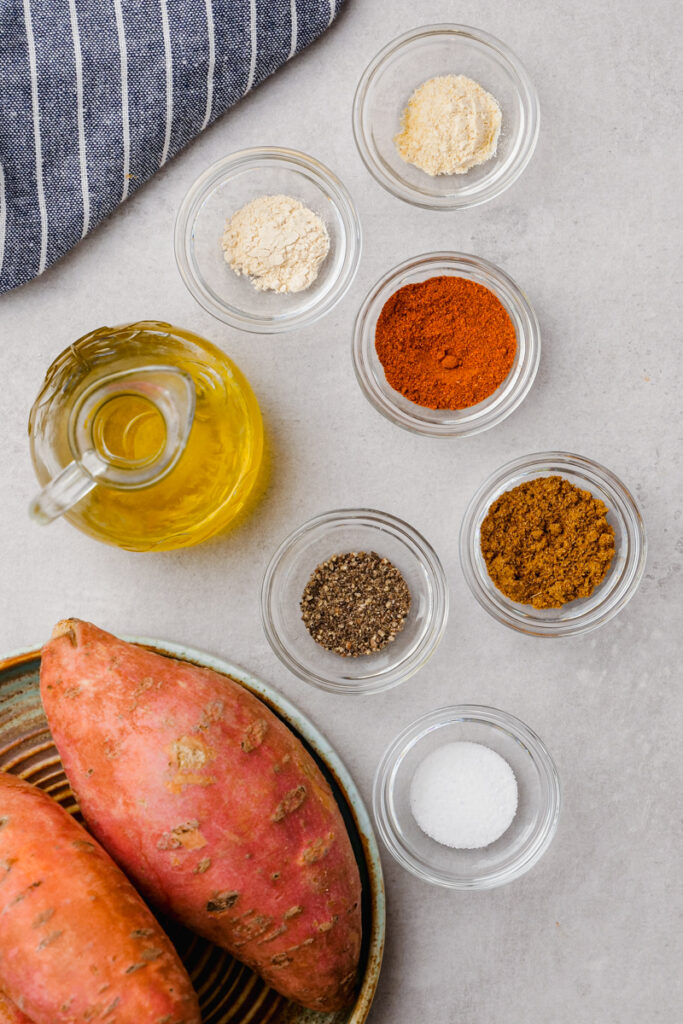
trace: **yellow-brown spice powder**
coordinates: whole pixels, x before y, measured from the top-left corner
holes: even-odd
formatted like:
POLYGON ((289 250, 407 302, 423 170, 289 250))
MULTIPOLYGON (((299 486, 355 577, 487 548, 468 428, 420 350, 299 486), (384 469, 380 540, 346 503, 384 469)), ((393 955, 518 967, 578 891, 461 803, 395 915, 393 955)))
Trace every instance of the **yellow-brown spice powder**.
POLYGON ((491 505, 480 529, 481 550, 490 577, 497 588, 511 600, 540 609, 558 608, 575 599, 589 596, 605 577, 615 552, 614 530, 607 521, 608 509, 602 501, 559 476, 535 478, 501 494, 491 505))

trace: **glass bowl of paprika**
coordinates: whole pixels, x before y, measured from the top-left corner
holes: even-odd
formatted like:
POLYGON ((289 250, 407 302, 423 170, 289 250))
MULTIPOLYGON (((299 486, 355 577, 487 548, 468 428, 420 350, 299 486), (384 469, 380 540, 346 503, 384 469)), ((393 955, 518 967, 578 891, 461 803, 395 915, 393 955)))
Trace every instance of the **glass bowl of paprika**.
POLYGON ((534 636, 555 637, 577 635, 591 631, 614 617, 634 595, 642 577, 646 560, 647 544, 643 521, 635 499, 620 480, 606 468, 585 457, 565 452, 550 451, 523 456, 504 465, 482 484, 467 507, 460 531, 460 559, 464 576, 476 600, 493 618, 513 629, 534 636), (505 591, 519 593, 526 583, 530 586, 528 603, 512 599, 505 591), (515 536, 517 513, 528 532, 526 537, 515 536), (493 549, 489 531, 500 523, 496 553, 493 549), (514 570, 511 584, 503 575, 509 567, 514 570), (512 546, 506 556, 506 536, 512 546), (488 567, 501 585, 494 583, 488 567), (541 529, 528 533, 536 525, 541 529))
POLYGON ((438 252, 416 256, 391 269, 369 290, 356 318, 352 349, 355 373, 364 395, 381 414, 402 428, 431 437, 465 437, 497 426, 519 406, 532 386, 540 360, 541 340, 537 316, 523 292, 504 271, 481 257, 455 252, 438 252))

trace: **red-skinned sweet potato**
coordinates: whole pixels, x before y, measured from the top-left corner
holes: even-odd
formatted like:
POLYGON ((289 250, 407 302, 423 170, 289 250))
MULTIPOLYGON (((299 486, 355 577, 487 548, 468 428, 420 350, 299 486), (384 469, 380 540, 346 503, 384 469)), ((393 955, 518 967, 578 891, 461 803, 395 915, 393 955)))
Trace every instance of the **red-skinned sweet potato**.
POLYGON ((0 989, 0 1024, 34 1024, 20 1009, 5 996, 0 989))
MULTIPOLYGON (((47 794, 12 775, 0 772, 0 978, 5 995, 29 1018, 29 1024, 80 1024, 84 1021, 104 1021, 111 1024, 200 1024, 197 998, 173 946, 128 880, 96 841, 47 794)), ((11 1018, 11 1002, 6 1014, 8 1020, 20 1022, 23 1018, 11 1018)))
POLYGON ((58 625, 43 652, 40 693, 56 745, 89 827, 150 901, 242 960, 285 996, 315 1010, 335 1010, 350 1002, 356 978, 361 936, 359 874, 345 826, 328 784, 298 739, 257 697, 224 675, 167 658, 122 641, 87 623, 69 619, 58 625))

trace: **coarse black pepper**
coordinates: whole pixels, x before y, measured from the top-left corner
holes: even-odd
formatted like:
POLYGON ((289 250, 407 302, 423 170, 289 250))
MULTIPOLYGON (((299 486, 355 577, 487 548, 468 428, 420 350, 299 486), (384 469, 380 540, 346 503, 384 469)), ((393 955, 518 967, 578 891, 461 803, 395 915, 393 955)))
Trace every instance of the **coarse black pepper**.
POLYGON ((303 622, 314 640, 325 648, 344 657, 354 657, 376 653, 394 640, 403 627, 411 605, 410 591, 400 571, 387 559, 374 552, 350 552, 336 554, 316 567, 304 590, 300 604, 303 622))

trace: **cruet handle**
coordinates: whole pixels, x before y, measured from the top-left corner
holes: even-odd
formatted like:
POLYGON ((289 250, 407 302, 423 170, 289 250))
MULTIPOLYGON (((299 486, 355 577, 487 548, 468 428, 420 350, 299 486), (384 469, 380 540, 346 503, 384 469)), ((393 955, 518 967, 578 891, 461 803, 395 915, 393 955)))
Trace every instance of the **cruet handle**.
POLYGON ((99 483, 121 490, 139 489, 160 481, 173 469, 185 449, 194 418, 196 395, 193 377, 177 367, 154 364, 113 372, 95 381, 80 394, 70 413, 67 430, 70 450, 75 457, 34 499, 29 506, 29 515, 40 524, 47 524, 65 513, 81 500, 99 483), (153 460, 139 463, 115 460, 94 447, 93 428, 94 416, 103 403, 116 395, 140 395, 154 406, 164 422, 166 437, 161 450, 153 460))
POLYGON ((37 522, 42 525, 50 523, 65 513, 90 492, 97 485, 97 476, 103 472, 103 465, 94 450, 84 452, 80 462, 74 461, 69 464, 36 495, 29 505, 29 514, 37 522))

